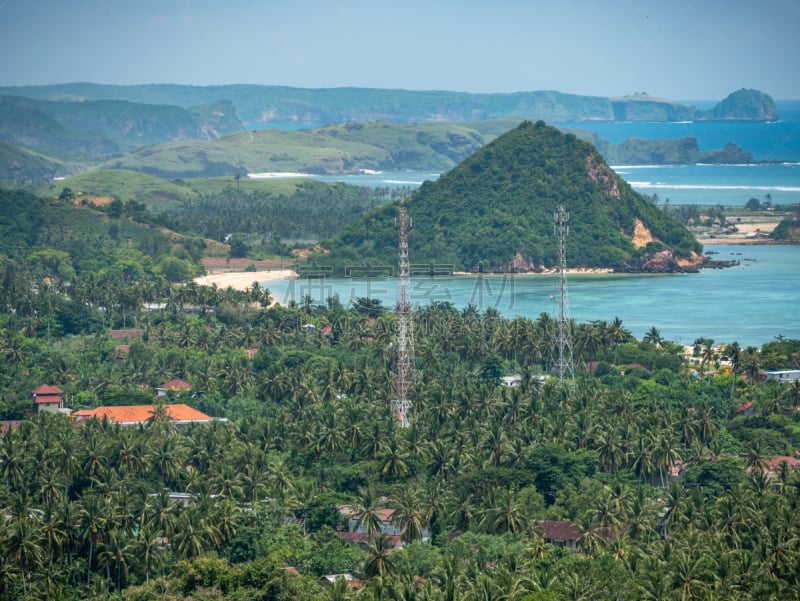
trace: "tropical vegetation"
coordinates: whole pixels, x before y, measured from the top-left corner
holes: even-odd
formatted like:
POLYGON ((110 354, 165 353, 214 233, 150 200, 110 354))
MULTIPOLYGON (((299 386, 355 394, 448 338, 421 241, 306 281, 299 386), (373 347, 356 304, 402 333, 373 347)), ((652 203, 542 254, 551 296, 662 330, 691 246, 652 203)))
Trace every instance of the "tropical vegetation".
MULTIPOLYGON (((560 205, 570 214, 569 233, 570 245, 569 266, 621 268, 644 253, 670 249, 678 256, 688 257, 702 249, 691 233, 616 176, 591 145, 541 122, 526 122, 490 143, 434 182, 426 182, 405 202, 415 223, 409 233, 409 243, 413 245, 415 261, 422 266, 445 265, 451 271, 527 271, 558 265, 558 238, 554 234, 553 214, 560 205), (634 233, 643 227, 650 233, 649 243, 634 246, 634 233)), ((398 238, 395 225, 396 206, 390 204, 346 226, 336 237, 324 243, 325 252, 310 259, 338 270, 359 265, 379 271, 394 265, 398 238)))
POLYGON ((396 314, 369 297, 344 306, 335 296, 319 306, 306 297, 288 307, 270 306, 269 292, 254 284, 247 292, 170 282, 158 265, 184 251, 153 241, 163 254, 149 257, 134 238, 106 236, 51 249, 41 233, 53 209, 17 192, 5 201, 33 204, 31 218, 4 247, 0 265, 0 414, 11 423, 0 436, 0 598, 7 599, 627 599, 794 599, 800 589, 800 479, 790 460, 800 441, 800 387, 760 381, 762 370, 800 367, 800 341, 781 338, 754 349, 700 338, 690 352, 662 338, 656 325, 638 342, 620 320, 571 324, 577 378, 563 386, 553 377, 559 326, 549 314, 506 320, 494 310, 437 303, 414 310, 415 373, 412 426, 402 429, 391 408, 396 314), (130 428, 95 419, 76 427, 68 415, 35 412, 30 392, 42 383, 60 386, 71 409, 153 402, 152 389, 175 376, 190 382, 190 392, 169 392, 166 402, 182 402, 227 421, 178 429, 157 410, 148 424, 130 428), (545 542, 546 522, 569 521, 579 531, 575 552, 545 542), (364 546, 350 546, 339 534, 353 511, 369 535, 364 546), (390 507, 404 546, 400 549, 378 531, 378 509, 390 507), (361 588, 348 587, 343 579, 321 586, 322 576, 348 573, 359 579, 361 588), (520 374, 520 386, 500 386, 501 376, 520 374), (126 329, 128 340, 113 339, 111 329, 126 329))

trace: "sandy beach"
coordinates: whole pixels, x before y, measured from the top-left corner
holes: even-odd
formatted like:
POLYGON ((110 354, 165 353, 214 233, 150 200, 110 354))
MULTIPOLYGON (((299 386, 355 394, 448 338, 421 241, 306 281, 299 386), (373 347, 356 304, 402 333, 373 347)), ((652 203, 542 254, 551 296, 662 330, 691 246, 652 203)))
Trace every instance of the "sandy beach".
POLYGON ((312 174, 297 172, 263 172, 261 173, 248 173, 247 177, 251 179, 268 179, 291 178, 309 178, 315 176, 312 174))
MULTIPOLYGON (((565 274, 607 274, 614 273, 613 268, 565 268, 565 274)), ((518 276, 558 275, 558 269, 545 269, 535 272, 514 272, 513 275, 518 276)), ((490 275, 508 275, 510 274, 500 272, 496 273, 485 273, 481 274, 476 272, 453 272, 453 276, 467 276, 490 275)))
POLYGON ((263 283, 271 281, 291 279, 296 279, 298 276, 295 271, 289 269, 279 270, 244 271, 216 273, 195 278, 194 282, 199 285, 216 286, 223 289, 230 287, 236 290, 244 291, 252 287, 253 282, 263 283))

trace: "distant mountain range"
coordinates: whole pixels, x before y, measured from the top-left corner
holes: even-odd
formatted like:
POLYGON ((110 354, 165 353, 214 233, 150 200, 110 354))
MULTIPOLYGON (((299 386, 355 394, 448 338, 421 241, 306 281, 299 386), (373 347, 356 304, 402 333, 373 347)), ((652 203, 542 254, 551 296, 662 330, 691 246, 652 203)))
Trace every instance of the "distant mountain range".
MULTIPOLYGON (((606 120, 678 121, 703 119, 767 121, 779 118, 773 99, 753 89, 736 91, 709 111, 641 94, 622 98, 604 98, 548 92, 505 94, 477 94, 345 88, 316 90, 248 85, 203 87, 172 85, 117 86, 93 84, 64 84, 51 86, 0 88, 0 140, 5 142, 0 178, 37 178, 75 173, 84 165, 137 170, 164 177, 190 177, 243 174, 259 171, 301 171, 311 173, 351 173, 363 169, 447 169, 524 119, 541 119, 552 123, 606 120), (270 125, 330 123, 324 127, 291 131, 263 128, 270 125), (245 123, 262 129, 248 132, 245 123)), ((733 146, 701 153, 693 139, 662 141, 637 140, 614 146, 585 131, 577 134, 592 141, 610 161, 629 163, 749 162, 753 159, 746 150, 733 146)))
POLYGON ((234 105, 242 122, 249 126, 292 123, 317 125, 355 121, 425 122, 430 121, 456 123, 498 119, 510 116, 556 123, 593 120, 614 121, 637 121, 736 120, 770 121, 779 118, 773 98, 757 90, 740 90, 731 94, 710 111, 702 111, 692 106, 643 94, 613 98, 567 94, 555 91, 537 91, 495 94, 476 94, 447 91, 421 91, 357 88, 312 89, 256 85, 192 86, 172 84, 155 84, 124 86, 84 83, 42 86, 0 87, 0 95, 14 95, 53 101, 78 101, 117 100, 154 105, 173 105, 186 109, 227 100, 234 105))

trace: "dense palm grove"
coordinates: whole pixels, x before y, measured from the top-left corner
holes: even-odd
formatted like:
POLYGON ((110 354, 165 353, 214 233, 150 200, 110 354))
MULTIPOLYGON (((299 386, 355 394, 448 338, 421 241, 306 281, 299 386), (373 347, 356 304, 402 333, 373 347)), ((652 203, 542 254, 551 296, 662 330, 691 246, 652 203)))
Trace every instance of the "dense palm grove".
POLYGON ((170 283, 147 267, 134 278, 116 272, 74 274, 70 280, 43 284, 43 265, 4 258, 0 263, 0 381, 3 419, 26 419, 0 436, 0 597, 4 599, 498 599, 791 599, 800 597, 800 480, 785 462, 775 469, 769 460, 798 448, 800 387, 759 382, 760 369, 797 367, 800 341, 779 339, 756 349, 729 345, 726 375, 712 341, 698 339, 695 364, 688 368, 680 348, 663 340, 655 326, 641 342, 633 339, 620 321, 574 324, 576 379, 573 387, 533 377, 551 370, 558 324, 546 314, 530 319, 503 319, 490 309, 435 304, 415 310, 416 372, 413 425, 401 429, 390 408, 395 315, 371 299, 358 299, 346 308, 334 297, 320 307, 307 299, 293 306, 268 308, 269 294, 256 285, 246 292, 170 283), (34 413, 30 392, 44 382, 61 386, 72 409, 153 402, 152 389, 175 376, 190 382, 193 391, 169 397, 230 421, 178 430, 156 413, 148 425, 124 428, 94 419, 77 428, 67 416, 34 413), (581 529, 577 552, 551 546, 543 540, 542 520, 571 520, 581 529), (347 525, 338 507, 352 506, 371 535, 366 547, 350 546, 334 533, 347 525), (391 506, 406 545, 396 551, 376 532, 378 509, 391 506), (124 326, 143 330, 124 352, 108 332, 124 326), (364 587, 348 588, 342 580, 322 588, 319 578, 335 573, 353 573, 364 587), (500 375, 523 374, 519 387, 498 386, 500 375), (751 416, 736 412, 744 400, 755 404, 751 416), (145 303, 160 303, 157 311, 144 311, 145 303), (189 493, 184 504, 170 493, 189 493))

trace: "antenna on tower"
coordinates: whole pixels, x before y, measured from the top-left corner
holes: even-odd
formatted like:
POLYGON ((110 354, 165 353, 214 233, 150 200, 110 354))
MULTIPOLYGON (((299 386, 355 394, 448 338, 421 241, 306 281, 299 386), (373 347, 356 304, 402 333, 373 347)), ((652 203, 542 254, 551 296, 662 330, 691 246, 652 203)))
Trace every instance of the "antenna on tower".
POLYGON ((558 352, 557 369, 560 383, 563 387, 565 377, 568 377, 574 384, 574 374, 571 329, 569 315, 566 276, 566 238, 569 232, 568 224, 569 214, 563 206, 559 206, 554 213, 555 229, 559 239, 559 289, 558 352))
POLYGON ((405 206, 401 205, 399 211, 399 274, 398 317, 395 373, 396 382, 396 398, 393 402, 393 407, 402 427, 409 427, 412 403, 408 396, 410 384, 413 378, 413 333, 412 310, 410 294, 410 275, 408 251, 407 231, 410 223, 405 206))

